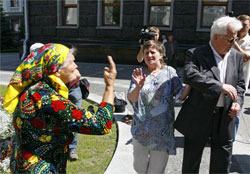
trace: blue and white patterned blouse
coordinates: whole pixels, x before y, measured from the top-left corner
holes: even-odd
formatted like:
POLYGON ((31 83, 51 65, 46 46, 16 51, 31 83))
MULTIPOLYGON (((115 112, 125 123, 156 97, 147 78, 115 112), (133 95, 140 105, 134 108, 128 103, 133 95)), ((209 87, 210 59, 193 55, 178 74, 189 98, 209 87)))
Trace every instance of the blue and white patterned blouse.
MULTIPOLYGON (((142 73, 147 75, 144 85, 140 92, 137 102, 132 104, 134 112, 134 116, 132 125, 131 130, 132 136, 139 142, 146 147, 151 150, 162 151, 168 152, 170 154, 176 154, 176 151, 174 135, 174 115, 175 117, 174 109, 175 97, 177 100, 183 91, 183 87, 181 82, 174 68, 169 66, 165 66, 158 75, 149 74, 144 67, 142 73)), ((136 86, 136 85, 133 79, 131 79, 130 87, 128 91, 130 93, 136 86)))

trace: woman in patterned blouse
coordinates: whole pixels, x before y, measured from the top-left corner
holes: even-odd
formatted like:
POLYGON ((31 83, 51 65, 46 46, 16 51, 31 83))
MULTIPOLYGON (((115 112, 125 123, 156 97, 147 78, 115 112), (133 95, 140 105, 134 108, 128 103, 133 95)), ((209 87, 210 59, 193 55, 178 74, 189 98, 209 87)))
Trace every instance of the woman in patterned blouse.
POLYGON ((93 113, 79 108, 68 100, 68 89, 65 84, 79 77, 77 66, 74 61, 75 59, 71 50, 65 46, 60 44, 46 44, 38 50, 29 55, 16 70, 10 82, 5 95, 4 102, 4 107, 9 113, 13 113, 14 117, 13 122, 15 129, 14 147, 10 165, 12 172, 16 174, 21 173, 61 173, 66 173, 66 165, 68 154, 68 147, 73 139, 73 132, 77 132, 85 134, 94 134, 99 135, 109 133, 111 129, 113 113, 113 87, 117 72, 112 57, 108 56, 108 60, 110 64, 110 68, 104 68, 104 79, 106 86, 102 101, 96 113, 93 113))
POLYGON ((175 99, 179 99, 183 100, 186 96, 188 92, 188 89, 183 90, 182 84, 176 73, 175 69, 169 66, 166 66, 163 60, 163 56, 165 51, 164 46, 158 41, 151 40, 144 43, 143 50, 144 58, 146 65, 142 68, 137 68, 133 71, 130 87, 128 91, 128 99, 133 106, 134 114, 131 130, 133 138, 134 169, 139 173, 164 173, 169 154, 176 154, 174 134, 174 107, 175 99))

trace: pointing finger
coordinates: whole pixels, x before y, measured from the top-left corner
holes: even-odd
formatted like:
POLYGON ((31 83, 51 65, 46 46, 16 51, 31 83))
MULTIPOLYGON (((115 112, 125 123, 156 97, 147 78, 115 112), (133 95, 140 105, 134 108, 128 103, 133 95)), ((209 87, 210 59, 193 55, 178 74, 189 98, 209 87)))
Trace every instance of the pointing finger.
POLYGON ((109 60, 110 68, 111 70, 115 70, 116 72, 116 66, 112 58, 112 56, 107 56, 108 62, 109 60))

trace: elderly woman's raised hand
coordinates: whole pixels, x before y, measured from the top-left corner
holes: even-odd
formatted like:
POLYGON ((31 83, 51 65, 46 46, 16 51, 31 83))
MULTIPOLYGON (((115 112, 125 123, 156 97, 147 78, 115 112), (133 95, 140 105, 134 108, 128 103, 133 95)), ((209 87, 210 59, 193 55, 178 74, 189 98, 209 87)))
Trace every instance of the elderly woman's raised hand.
POLYGON ((135 69, 134 69, 133 73, 132 78, 135 82, 136 86, 140 89, 143 87, 146 77, 145 73, 143 76, 142 69, 143 68, 137 68, 135 69))
POLYGON ((74 72, 74 73, 76 77, 76 79, 80 78, 81 76, 81 75, 78 69, 77 68, 74 72))
POLYGON ((72 74, 73 77, 72 78, 73 80, 71 81, 78 80, 81 78, 81 75, 78 69, 75 69, 73 73, 72 74))
POLYGON ((106 86, 112 86, 114 85, 114 81, 116 77, 117 73, 116 68, 116 66, 111 56, 107 56, 107 58, 109 62, 110 66, 109 67, 105 67, 104 70, 104 79, 106 86))
POLYGON ((107 56, 107 58, 109 62, 110 66, 109 67, 105 67, 104 70, 104 81, 106 85, 105 91, 104 92, 102 101, 105 102, 107 102, 113 105, 114 103, 114 81, 116 77, 117 73, 116 68, 115 62, 114 64, 112 57, 111 56, 107 56))

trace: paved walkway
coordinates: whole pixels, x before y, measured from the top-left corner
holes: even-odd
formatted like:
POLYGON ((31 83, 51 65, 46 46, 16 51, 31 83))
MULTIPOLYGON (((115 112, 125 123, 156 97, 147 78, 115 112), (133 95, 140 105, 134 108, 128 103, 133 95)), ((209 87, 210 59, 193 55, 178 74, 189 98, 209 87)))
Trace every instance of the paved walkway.
MULTIPOLYGON (((122 122, 121 123, 121 118, 131 111, 131 106, 128 105, 125 112, 120 114, 116 113, 114 115, 118 125, 118 142, 117 147, 111 162, 104 174, 134 174, 135 172, 133 169, 133 148, 131 139, 130 126, 122 122)), ((245 98, 245 102, 243 110, 243 114, 240 120, 240 125, 236 140, 234 143, 231 173, 241 173, 250 174, 250 91, 249 88, 245 98)), ((0 71, 0 84, 8 84, 9 80, 13 73, 13 71, 19 63, 18 54, 1 54, 0 71)), ((165 174, 166 173, 175 174, 181 173, 182 160, 183 150, 183 137, 180 133, 176 131, 175 133, 177 145, 177 155, 171 156, 170 155, 165 174)), ((104 64, 77 63, 81 73, 92 83, 90 87, 94 87, 101 81, 96 81, 102 79, 103 68, 104 64), (91 70, 96 72, 87 73, 91 70), (102 71, 95 71, 100 70, 102 71)), ((114 86, 121 90, 127 91, 130 76, 132 69, 136 66, 132 65, 117 65, 118 74, 117 79, 114 86)), ((210 148, 206 147, 203 154, 200 170, 200 174, 206 174, 208 173, 210 154, 210 148)), ((90 99, 99 103, 102 99, 100 89, 91 89, 89 99, 90 99)), ((179 111, 182 103, 177 103, 175 109, 176 116, 179 111)))

